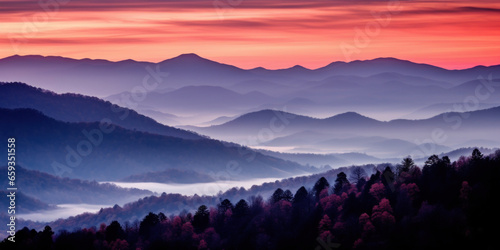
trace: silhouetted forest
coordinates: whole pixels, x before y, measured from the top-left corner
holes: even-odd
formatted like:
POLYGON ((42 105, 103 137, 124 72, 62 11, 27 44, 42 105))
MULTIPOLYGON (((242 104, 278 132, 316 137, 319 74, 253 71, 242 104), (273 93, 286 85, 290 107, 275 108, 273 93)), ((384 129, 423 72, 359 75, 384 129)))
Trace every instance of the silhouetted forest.
POLYGON ((194 212, 168 216, 161 213, 150 213, 140 221, 130 223, 114 221, 107 225, 54 233, 49 226, 40 231, 24 228, 17 232, 15 245, 5 239, 0 245, 0 249, 319 249, 493 249, 496 244, 495 233, 499 224, 494 198, 500 193, 499 173, 500 161, 500 151, 485 157, 477 148, 470 156, 451 162, 448 157, 430 156, 423 167, 416 166, 411 158, 406 158, 394 168, 388 167, 369 176, 363 168, 352 168, 349 173, 339 172, 335 179, 319 178, 312 189, 300 188, 294 192, 279 188, 267 199, 257 196, 247 200, 235 200, 221 199, 214 208, 202 205, 194 212))

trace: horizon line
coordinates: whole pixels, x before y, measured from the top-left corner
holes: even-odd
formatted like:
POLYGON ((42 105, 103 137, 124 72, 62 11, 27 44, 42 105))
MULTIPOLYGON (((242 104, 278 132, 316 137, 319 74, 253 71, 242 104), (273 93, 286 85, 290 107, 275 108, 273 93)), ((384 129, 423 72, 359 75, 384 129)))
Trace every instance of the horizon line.
POLYGON ((84 57, 80 58, 57 55, 28 54, 15 54, 1 58, 0 60, 2 60, 13 57, 31 57, 56 58, 76 60, 80 61, 84 60, 99 61, 105 61, 113 63, 119 63, 123 62, 132 61, 138 63, 150 63, 155 64, 183 56, 194 55, 200 58, 217 63, 231 66, 236 67, 243 70, 249 70, 262 69, 275 71, 280 70, 284 70, 291 69, 295 67, 299 67, 303 68, 307 70, 313 71, 321 69, 335 63, 343 63, 347 64, 351 63, 372 61, 380 59, 390 59, 404 62, 408 62, 419 65, 425 65, 451 71, 456 70, 466 70, 475 68, 480 67, 491 67, 500 66, 500 64, 494 64, 490 65, 480 64, 470 67, 460 68, 452 68, 440 66, 428 63, 420 62, 394 57, 381 57, 369 58, 362 60, 358 59, 358 60, 345 61, 335 60, 330 62, 323 66, 316 68, 310 68, 303 66, 299 64, 296 64, 287 68, 269 68, 261 66, 254 67, 250 68, 245 68, 232 64, 219 61, 202 56, 196 53, 187 52, 189 53, 182 53, 170 58, 163 59, 157 62, 153 61, 136 60, 131 58, 120 60, 114 60, 102 58, 94 58, 84 57))

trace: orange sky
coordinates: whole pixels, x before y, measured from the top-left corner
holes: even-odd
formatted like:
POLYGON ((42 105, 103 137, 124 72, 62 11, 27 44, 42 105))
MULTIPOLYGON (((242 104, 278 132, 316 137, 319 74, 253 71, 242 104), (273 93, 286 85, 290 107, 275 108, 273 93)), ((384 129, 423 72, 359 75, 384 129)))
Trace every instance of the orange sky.
POLYGON ((97 58, 115 61, 129 59, 158 62, 184 53, 196 53, 203 57, 245 68, 261 66, 268 68, 286 68, 299 64, 309 68, 318 68, 334 61, 364 60, 380 57, 393 57, 450 68, 465 68, 477 65, 500 65, 500 4, 490 0, 468 1, 446 1, 320 0, 301 1, 287 0, 176 0, 171 1, 95 0, 47 0, 37 1, 0 0, 0 58, 17 54, 26 55, 31 54, 52 55, 76 58, 97 58))

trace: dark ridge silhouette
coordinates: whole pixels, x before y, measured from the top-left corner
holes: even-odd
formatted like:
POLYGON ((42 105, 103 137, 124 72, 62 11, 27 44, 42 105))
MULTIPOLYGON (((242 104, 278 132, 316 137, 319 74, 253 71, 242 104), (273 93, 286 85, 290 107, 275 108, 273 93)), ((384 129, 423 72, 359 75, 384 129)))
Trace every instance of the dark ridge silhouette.
MULTIPOLYGON (((95 122, 85 123, 71 123, 58 121, 44 115, 39 111, 28 109, 17 109, 13 110, 0 108, 0 137, 5 138, 16 137, 16 144, 24 146, 17 148, 18 163, 27 168, 54 174, 61 172, 70 177, 90 180, 107 181, 119 180, 128 176, 148 172, 155 172, 173 168, 187 170, 191 170, 221 178, 220 174, 233 180, 270 177, 284 177, 307 173, 307 169, 296 163, 290 162, 264 155, 240 146, 227 147, 222 142, 208 139, 191 140, 136 131, 129 130, 113 125, 95 122)), ((6 151, 7 144, 2 144, 0 150, 6 151)))

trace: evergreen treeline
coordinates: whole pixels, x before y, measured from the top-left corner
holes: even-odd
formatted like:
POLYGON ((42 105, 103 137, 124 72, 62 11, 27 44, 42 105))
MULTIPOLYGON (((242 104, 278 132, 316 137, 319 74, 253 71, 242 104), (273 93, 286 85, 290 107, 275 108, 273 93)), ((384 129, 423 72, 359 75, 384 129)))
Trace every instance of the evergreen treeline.
POLYGON ((463 157, 452 163, 448 157, 430 156, 422 168, 415 166, 411 158, 406 158, 395 168, 388 167, 368 177, 363 168, 353 168, 349 173, 339 172, 334 181, 320 178, 311 190, 301 187, 294 193, 279 188, 266 200, 259 196, 247 200, 231 201, 227 199, 221 200, 216 207, 201 206, 193 213, 184 213, 168 217, 161 213, 150 213, 140 221, 134 223, 114 221, 108 225, 81 229, 70 232, 62 230, 55 234, 49 226, 39 232, 25 228, 16 233, 16 244, 5 239, 0 245, 0 249, 319 249, 494 249, 499 222, 494 199, 500 192, 499 188, 500 150, 489 156, 484 156, 476 148, 470 157, 463 157))

